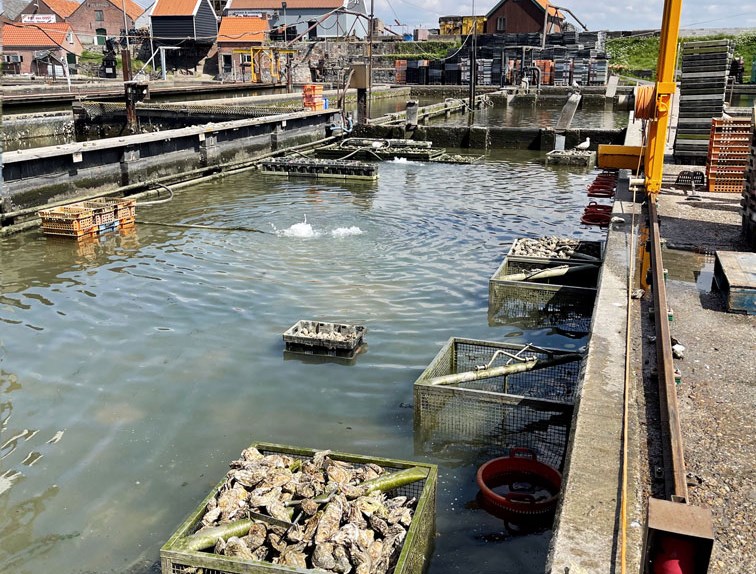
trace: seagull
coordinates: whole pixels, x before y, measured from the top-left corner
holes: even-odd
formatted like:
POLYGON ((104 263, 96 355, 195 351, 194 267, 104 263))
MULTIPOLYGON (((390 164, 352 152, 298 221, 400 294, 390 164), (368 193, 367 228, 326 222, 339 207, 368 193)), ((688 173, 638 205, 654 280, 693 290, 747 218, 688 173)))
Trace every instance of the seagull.
POLYGON ((576 145, 574 149, 579 150, 587 150, 590 146, 590 138, 588 137, 587 136, 586 140, 576 145))

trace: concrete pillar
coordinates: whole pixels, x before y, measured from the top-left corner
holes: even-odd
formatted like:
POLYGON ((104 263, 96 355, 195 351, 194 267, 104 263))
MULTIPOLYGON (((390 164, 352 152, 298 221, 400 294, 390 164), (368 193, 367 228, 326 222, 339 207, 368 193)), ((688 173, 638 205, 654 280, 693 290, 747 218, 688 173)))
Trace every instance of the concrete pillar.
POLYGON ((201 165, 205 167, 220 164, 220 153, 217 144, 217 133, 207 134, 202 133, 198 135, 200 143, 200 157, 201 165))
POLYGON ((469 143, 468 147, 478 149, 488 149, 490 146, 489 129, 484 127, 476 127, 474 126, 469 128, 469 143))
POLYGON ((276 124, 271 135, 271 150, 276 151, 282 147, 284 130, 286 126, 286 120, 276 124))
POLYGON ((126 146, 123 151, 120 163, 121 179, 121 184, 123 187, 132 183, 130 175, 131 169, 131 165, 138 161, 140 158, 140 153, 138 148, 133 148, 130 146, 126 146))

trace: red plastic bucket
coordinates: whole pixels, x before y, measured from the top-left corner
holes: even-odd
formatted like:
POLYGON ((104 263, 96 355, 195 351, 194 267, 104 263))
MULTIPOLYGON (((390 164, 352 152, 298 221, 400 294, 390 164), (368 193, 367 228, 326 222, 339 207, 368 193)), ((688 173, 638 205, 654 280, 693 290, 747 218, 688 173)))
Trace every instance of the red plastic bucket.
POLYGON ((490 460, 478 469, 476 480, 480 490, 478 501, 480 507, 496 517, 509 521, 523 523, 542 522, 549 518, 556 508, 562 480, 561 474, 554 468, 537 460, 536 454, 526 448, 512 448, 509 456, 490 460), (493 490, 506 486, 506 492, 499 494, 493 490), (531 488, 522 489, 521 485, 527 485, 531 488), (537 493, 525 492, 531 490, 537 493))

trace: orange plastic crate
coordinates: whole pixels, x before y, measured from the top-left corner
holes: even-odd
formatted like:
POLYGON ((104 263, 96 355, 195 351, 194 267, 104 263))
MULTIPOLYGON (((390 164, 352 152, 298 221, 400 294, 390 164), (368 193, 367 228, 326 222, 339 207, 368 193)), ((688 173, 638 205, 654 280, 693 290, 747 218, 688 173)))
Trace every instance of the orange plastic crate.
POLYGON ((97 229, 94 225, 94 215, 93 210, 84 207, 66 206, 44 210, 40 210, 38 213, 42 221, 42 231, 47 235, 54 235, 79 238, 85 236, 95 233, 97 229))

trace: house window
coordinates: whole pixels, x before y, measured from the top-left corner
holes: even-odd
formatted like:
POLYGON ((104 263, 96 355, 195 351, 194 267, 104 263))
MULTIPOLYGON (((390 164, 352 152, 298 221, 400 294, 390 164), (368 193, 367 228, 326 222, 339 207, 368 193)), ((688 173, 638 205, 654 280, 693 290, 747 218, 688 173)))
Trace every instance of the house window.
POLYGON ((97 28, 95 32, 96 32, 96 45, 100 45, 101 46, 105 45, 106 36, 107 34, 106 29, 102 28, 97 28))
POLYGON ((251 62, 251 58, 250 54, 241 54, 240 57, 240 63, 243 64, 248 64, 251 62))
POLYGON ((498 17, 496 21, 496 31, 498 32, 502 32, 506 31, 506 17, 498 17))
POLYGON ((102 10, 95 10, 95 21, 100 22, 104 21, 104 15, 102 10))
POLYGON ((68 32, 66 35, 66 42, 69 44, 73 44, 73 34, 72 32, 68 32))

